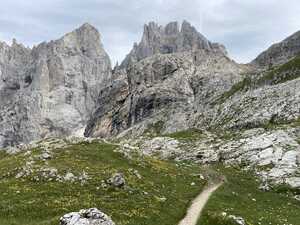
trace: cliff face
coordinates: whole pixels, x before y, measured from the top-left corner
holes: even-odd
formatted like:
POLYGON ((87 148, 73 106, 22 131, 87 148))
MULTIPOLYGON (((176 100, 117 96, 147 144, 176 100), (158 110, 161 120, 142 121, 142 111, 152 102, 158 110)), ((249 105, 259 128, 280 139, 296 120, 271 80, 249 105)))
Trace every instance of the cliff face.
POLYGON ((240 73, 249 70, 247 66, 239 65, 228 58, 225 48, 219 44, 213 44, 186 22, 183 23, 180 31, 177 23, 171 23, 164 27, 151 23, 145 27, 141 43, 135 47, 116 71, 116 74, 121 74, 99 97, 100 105, 88 124, 85 134, 87 136, 110 136, 118 134, 129 128, 138 134, 147 129, 148 125, 163 122, 165 132, 173 132, 193 127, 192 115, 206 108, 217 96, 230 89, 233 84, 241 80, 240 73), (107 93, 111 93, 111 101, 104 101, 107 97, 107 93), (106 105, 115 106, 111 108, 106 105))
POLYGON ((300 30, 292 35, 281 42, 273 45, 268 49, 260 54, 252 63, 261 67, 270 67, 282 64, 287 62, 294 57, 300 54, 300 30))
POLYGON ((100 36, 97 30, 89 24, 84 24, 83 26, 58 40, 47 43, 43 43, 32 49, 27 48, 14 42, 11 47, 2 42, 0 46, 0 146, 4 146, 28 142, 32 140, 52 136, 66 136, 83 129, 89 117, 94 110, 100 89, 111 79, 111 70, 110 59, 104 50, 100 41, 100 36))

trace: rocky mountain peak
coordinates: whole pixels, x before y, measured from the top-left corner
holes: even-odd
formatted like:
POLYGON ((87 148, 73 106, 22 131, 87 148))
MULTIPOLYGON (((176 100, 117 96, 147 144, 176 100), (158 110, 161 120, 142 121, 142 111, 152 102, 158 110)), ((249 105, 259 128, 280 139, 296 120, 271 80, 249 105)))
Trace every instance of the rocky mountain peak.
POLYGON ((130 64, 141 60, 148 57, 159 53, 164 54, 177 53, 175 52, 195 51, 200 49, 204 49, 210 51, 215 51, 222 52, 222 54, 227 54, 224 46, 218 44, 212 43, 200 33, 187 21, 183 21, 180 29, 178 22, 171 22, 164 26, 159 25, 155 22, 151 22, 145 25, 144 26, 144 32, 140 43, 135 45, 132 50, 127 56, 121 65, 122 69, 126 67, 130 64))
POLYGON ((0 43, 0 147, 29 142, 33 140, 53 136, 62 136, 77 132, 84 128, 90 115, 94 110, 99 92, 111 79, 111 65, 110 60, 101 43, 100 35, 96 28, 87 23, 65 35, 61 38, 57 40, 42 43, 32 49, 28 49, 14 41, 11 47, 0 43))
POLYGON ((287 62, 292 58, 300 54, 300 31, 298 31, 281 42, 274 44, 269 48, 265 51, 260 54, 256 59, 252 61, 252 64, 254 64, 261 67, 270 67, 274 65, 277 65, 282 64, 287 62))
POLYGON ((63 45, 70 47, 70 48, 79 47, 82 52, 83 53, 88 56, 94 57, 98 55, 100 55, 104 53, 103 46, 101 41, 101 37, 99 31, 94 27, 88 23, 86 23, 81 26, 73 31, 63 36, 59 41, 63 41, 63 45))

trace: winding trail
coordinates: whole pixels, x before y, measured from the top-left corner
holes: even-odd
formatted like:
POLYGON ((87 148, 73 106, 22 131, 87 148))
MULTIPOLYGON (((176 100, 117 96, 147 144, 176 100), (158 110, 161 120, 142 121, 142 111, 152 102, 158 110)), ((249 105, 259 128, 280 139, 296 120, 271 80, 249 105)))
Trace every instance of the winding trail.
POLYGON ((222 182, 220 182, 220 183, 208 186, 204 191, 199 194, 193 201, 191 205, 187 211, 185 218, 181 220, 179 224, 177 225, 196 225, 198 220, 199 220, 201 213, 203 209, 210 197, 213 193, 215 191, 224 183, 222 182))

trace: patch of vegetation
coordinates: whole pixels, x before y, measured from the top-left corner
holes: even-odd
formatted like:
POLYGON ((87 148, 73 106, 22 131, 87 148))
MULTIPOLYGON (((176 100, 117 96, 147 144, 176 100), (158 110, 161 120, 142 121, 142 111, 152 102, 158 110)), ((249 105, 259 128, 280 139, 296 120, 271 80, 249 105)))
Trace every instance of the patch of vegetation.
POLYGON ((299 127, 300 125, 300 118, 294 119, 296 120, 292 120, 286 121, 288 120, 277 119, 271 118, 271 120, 266 123, 260 126, 267 130, 272 130, 280 128, 284 128, 284 126, 288 126, 287 125, 291 127, 299 127))
POLYGON ((265 84, 274 85, 286 82, 290 80, 296 79, 300 77, 300 56, 298 56, 286 63, 268 72, 257 81, 257 85, 261 85, 265 84))
MULTIPOLYGON (((214 225, 239 225, 231 218, 229 218, 220 214, 212 212, 208 212, 207 216, 209 217, 209 223, 207 224, 214 225)), ((201 222, 200 224, 202 224, 201 222)))
POLYGON ((244 79, 239 82, 238 82, 232 86, 230 90, 223 93, 222 95, 217 101, 218 104, 221 104, 225 102, 225 100, 229 98, 238 92, 243 91, 244 91, 248 90, 251 85, 252 81, 248 74, 244 79))
POLYGON ((293 121, 292 120, 291 126, 294 127, 300 127, 300 116, 299 118, 293 121))
MULTIPOLYGON (((117 225, 172 225, 177 224, 184 215, 190 202, 203 188, 204 182, 192 175, 201 170, 198 166, 179 164, 154 159, 149 157, 128 159, 120 153, 115 151, 117 146, 97 142, 93 143, 81 143, 62 149, 53 150, 53 157, 47 161, 48 165, 43 162, 38 162, 42 165, 57 168, 60 174, 68 171, 77 174, 84 172, 90 177, 85 184, 74 182, 37 181, 28 177, 16 180, 14 173, 8 174, 0 180, 0 225, 57 225, 60 217, 66 213, 79 210, 83 208, 97 207, 112 217, 117 225), (126 188, 101 187, 101 182, 111 177, 116 172, 122 172, 126 180, 126 188), (131 171, 138 170, 143 179, 140 179, 131 171)), ((16 156, 8 156, 0 160, 0 174, 5 173, 23 165, 26 160, 23 153, 16 156)))
POLYGON ((259 191, 259 182, 257 181, 252 173, 243 171, 237 168, 225 168, 221 166, 216 166, 216 170, 222 174, 226 175, 227 181, 213 194, 205 208, 198 225, 230 225, 234 224, 221 214, 225 212, 228 215, 233 215, 243 217, 247 224, 269 224, 278 225, 287 224, 300 225, 300 214, 299 216, 300 204, 293 197, 286 192, 279 192, 275 190, 268 192, 259 191))
POLYGON ((5 151, 0 149, 0 160, 1 160, 8 156, 8 155, 5 151))
POLYGON ((282 194, 297 195, 299 195, 300 194, 300 190, 295 188, 293 188, 288 185, 284 184, 279 184, 281 185, 274 186, 273 189, 276 192, 282 194))
POLYGON ((195 129, 188 129, 188 130, 176 132, 171 134, 165 135, 165 136, 173 138, 178 140, 187 141, 195 141, 204 137, 205 137, 202 131, 195 129))

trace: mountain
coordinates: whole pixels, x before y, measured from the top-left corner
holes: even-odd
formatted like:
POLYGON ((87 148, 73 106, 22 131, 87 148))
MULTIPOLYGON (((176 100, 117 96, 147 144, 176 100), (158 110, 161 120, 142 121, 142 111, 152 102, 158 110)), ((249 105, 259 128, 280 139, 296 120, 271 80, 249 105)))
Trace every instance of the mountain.
POLYGON ((244 65, 238 64, 229 58, 224 47, 219 44, 213 44, 186 22, 183 23, 180 31, 177 23, 170 23, 165 27, 152 23, 145 25, 144 32, 141 42, 135 46, 116 72, 118 78, 103 92, 105 96, 100 94, 98 101, 99 106, 89 122, 85 132, 86 136, 101 137, 115 136, 126 130, 131 134, 140 135, 152 124, 160 123, 163 134, 192 128, 201 129, 231 129, 250 128, 262 126, 272 123, 283 123, 295 120, 300 116, 299 107, 300 101, 297 56, 294 60, 299 43, 298 32, 282 42, 273 46, 250 64, 244 65), (272 56, 274 67, 266 67, 271 64, 263 60, 268 56, 272 56), (104 103, 107 95, 112 97, 104 103), (280 68, 274 66, 279 64, 280 68))
POLYGON ((300 178, 300 79, 299 32, 281 42, 270 47, 249 64, 238 64, 229 57, 224 46, 210 41, 185 20, 180 27, 176 21, 163 26, 152 22, 146 25, 140 43, 136 44, 120 65, 112 69, 109 57, 102 46, 99 33, 93 26, 86 24, 57 40, 43 43, 31 49, 19 44, 14 40, 11 46, 0 42, 0 149, 0 180, 0 224, 54 224, 69 225, 109 223, 126 224, 178 224, 185 214, 187 206, 205 185, 209 187, 222 186, 209 200, 203 211, 199 222, 204 225, 239 224, 299 224, 300 178))
POLYGON ((267 67, 271 67, 275 65, 279 65, 287 62, 294 57, 300 54, 300 30, 292 35, 281 42, 273 45, 268 49, 259 55, 252 63, 257 65, 260 66, 267 67))
POLYGON ((6 146, 29 142, 33 140, 54 136, 63 137, 71 134, 83 129, 89 117, 94 110, 99 90, 111 79, 111 70, 110 59, 104 50, 100 41, 100 36, 97 30, 89 24, 85 24, 72 32, 67 34, 58 40, 47 43, 43 43, 31 49, 27 48, 20 44, 14 42, 11 47, 4 43, 0 43, 0 146, 4 147, 6 146))
POLYGON ((154 124, 160 124, 163 134, 192 128, 201 129, 216 128, 227 129, 248 128, 297 119, 299 115, 299 88, 297 76, 297 55, 299 32, 281 42, 274 45, 259 56, 251 64, 243 65, 239 64, 230 59, 224 46, 210 41, 196 30, 192 25, 185 21, 180 25, 176 22, 171 22, 164 27, 152 22, 144 26, 144 32, 139 44, 135 44, 120 66, 112 70, 109 57, 103 48, 98 31, 87 23, 58 40, 41 44, 31 49, 14 41, 11 47, 1 42, 0 55, 0 93, 1 97, 0 114, 0 146, 5 147, 48 137, 60 137, 85 133, 85 136, 100 137, 112 137, 116 135, 124 135, 128 132, 138 136, 154 124), (270 59, 273 60, 274 67, 270 67, 270 59))
POLYGON ((210 42, 187 22, 183 22, 180 31, 177 22, 170 23, 165 28, 152 22, 145 26, 143 36, 140 44, 135 46, 131 52, 125 59, 116 73, 116 80, 100 94, 98 102, 99 107, 88 124, 85 135, 90 136, 112 136, 137 125, 135 130, 140 134, 148 125, 163 121, 165 132, 173 132, 192 127, 194 122, 192 115, 202 110, 214 100, 217 96, 230 89, 234 83, 238 82, 243 78, 240 74, 248 70, 247 66, 237 64, 227 56, 226 50, 222 45, 210 42), (110 100, 106 102, 107 96, 111 96, 110 100))

